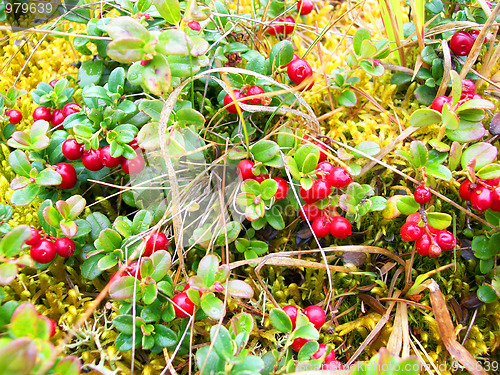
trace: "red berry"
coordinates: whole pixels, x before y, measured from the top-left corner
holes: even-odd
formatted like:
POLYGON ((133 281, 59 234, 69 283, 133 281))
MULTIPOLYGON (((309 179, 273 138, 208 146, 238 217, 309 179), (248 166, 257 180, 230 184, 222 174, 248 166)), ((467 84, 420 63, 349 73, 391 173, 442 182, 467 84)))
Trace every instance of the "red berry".
POLYGON ((255 164, 253 161, 247 160, 242 160, 238 163, 237 170, 237 174, 242 180, 253 179, 256 177, 252 172, 252 168, 253 168, 255 164))
POLYGON ((441 253, 441 249, 438 244, 432 243, 429 248, 429 252, 428 255, 432 258, 438 258, 441 253))
POLYGON ((468 96, 473 96, 475 93, 475 86, 474 82, 468 79, 463 79, 462 82, 462 90, 461 99, 462 99, 468 96))
POLYGON ((289 63, 287 67, 287 73, 291 81, 297 84, 299 84, 305 80, 313 75, 313 71, 309 65, 305 60, 299 58, 289 63))
POLYGON ((471 186, 472 184, 471 180, 465 179, 461 184, 459 190, 459 194, 461 198, 465 200, 470 201, 473 193, 475 189, 475 185, 471 186))
POLYGON ((30 255, 33 260, 44 265, 53 261, 56 255, 56 249, 53 243, 50 240, 42 239, 37 246, 32 246, 30 250, 30 255))
POLYGON ((41 238, 40 233, 36 228, 30 227, 30 238, 24 242, 26 243, 24 244, 31 246, 35 246, 40 242, 41 238))
POLYGON ((322 161, 317 165, 316 170, 317 171, 316 176, 321 179, 327 179, 334 169, 333 165, 330 162, 326 161, 322 161))
POLYGON ((22 113, 18 110, 13 109, 13 110, 8 111, 4 114, 8 117, 9 117, 9 122, 14 125, 20 123, 22 119, 22 113))
POLYGON ((132 175, 140 174, 138 173, 142 172, 145 166, 145 161, 143 157, 140 153, 137 153, 136 157, 133 159, 128 159, 124 158, 121 162, 121 166, 122 170, 127 174, 132 175))
POLYGON ((62 111, 64 118, 72 114, 77 113, 81 111, 81 107, 78 104, 74 103, 68 103, 63 107, 62 111))
POLYGON ((338 188, 343 188, 350 184, 353 180, 352 177, 347 170, 341 167, 334 167, 332 171, 328 177, 327 176, 328 181, 333 187, 338 188))
POLYGON ((330 234, 329 226, 329 222, 328 218, 324 217, 319 217, 315 219, 314 220, 311 225, 312 229, 317 237, 320 238, 325 237, 329 234, 330 234))
POLYGON ((262 175, 255 176, 255 179, 258 183, 259 181, 259 184, 263 182, 264 180, 269 179, 270 176, 267 174, 260 174, 262 175))
POLYGON ((193 314, 195 307, 194 303, 190 300, 186 292, 181 292, 173 297, 172 300, 173 305, 176 317, 180 318, 184 318, 188 317, 193 314))
POLYGON ((146 242, 145 250, 144 251, 143 256, 147 257, 151 256, 154 251, 162 250, 166 250, 168 248, 169 242, 165 234, 161 232, 154 232, 148 239, 146 242))
POLYGON ((62 125, 61 125, 63 122, 65 117, 61 109, 56 109, 52 114, 51 120, 50 121, 51 125, 57 129, 62 129, 62 125))
POLYGON ((55 165, 54 167, 55 171, 59 173, 62 178, 62 183, 56 186, 61 189, 71 189, 76 185, 77 181, 77 175, 75 169, 72 165, 68 163, 63 162, 55 165))
POLYGON ((301 209, 300 211, 300 215, 303 220, 313 221, 314 220, 322 215, 323 210, 319 209, 316 205, 307 203, 302 207, 305 214, 305 216, 301 209))
POLYGON ((54 245, 56 249, 57 254, 61 256, 66 258, 71 256, 74 254, 75 250, 75 244, 73 240, 69 238, 65 237, 62 237, 55 240, 54 245))
POLYGON ((421 205, 428 203, 431 200, 432 194, 429 188, 424 185, 420 185, 415 189, 414 196, 415 201, 421 205))
MULTIPOLYGON (((230 94, 226 94, 223 101, 224 102, 224 106, 229 106, 225 109, 230 113, 237 113, 237 107, 239 102, 235 104, 232 104, 234 101, 230 94)), ((234 95, 236 99, 238 99, 244 97, 239 91, 234 91, 234 95)), ((246 100, 241 100, 240 102, 244 104, 246 104, 246 100)))
POLYGON ((58 81, 57 79, 55 79, 51 81, 50 82, 49 84, 53 89, 55 86, 58 81))
POLYGON ((284 25, 282 24, 281 23, 283 20, 283 18, 281 16, 278 20, 277 18, 277 22, 276 21, 271 22, 269 29, 268 28, 267 33, 274 36, 277 35, 282 34, 284 31, 284 25), (278 21, 281 24, 277 24, 278 21))
POLYGON ((332 235, 336 238, 341 239, 343 239, 347 237, 352 234, 352 231, 351 224, 346 218, 339 216, 335 216, 331 218, 331 221, 329 225, 329 230, 332 235))
POLYGON ((328 151, 328 148, 322 143, 318 142, 314 142, 314 145, 318 147, 320 152, 319 158, 319 162, 322 162, 326 160, 327 158, 327 154, 323 151, 328 151))
POLYGON ((103 166, 110 168, 112 168, 118 166, 122 162, 123 158, 122 156, 116 157, 112 157, 111 154, 110 149, 111 145, 107 145, 99 150, 99 154, 100 160, 103 166))
POLYGON ((287 197, 289 186, 287 181, 280 177, 276 177, 272 179, 277 182, 278 186, 278 189, 275 195, 275 199, 277 200, 281 200, 287 197))
POLYGON ((127 144, 135 150, 141 147, 138 144, 137 137, 133 137, 135 138, 130 142, 127 144))
POLYGON ((450 48, 455 55, 460 56, 465 56, 469 54, 471 50, 474 43, 474 39, 471 35, 467 33, 462 31, 457 31, 452 37, 449 43, 450 48))
POLYGON ((77 160, 81 158, 84 152, 84 148, 82 144, 80 144, 75 140, 77 139, 70 138, 63 142, 62 147, 62 152, 65 157, 69 160, 77 160))
POLYGON ((492 206, 493 202, 493 195, 490 189, 483 186, 478 186, 473 192, 471 198, 471 203, 473 208, 480 211, 484 211, 488 209, 492 206))
POLYGON ((49 337, 53 337, 56 333, 56 330, 57 326, 56 322, 49 318, 43 315, 39 315, 39 317, 48 323, 49 327, 49 337))
POLYGON ((287 23, 284 25, 283 34, 286 35, 290 35, 294 32, 295 26, 295 21, 293 17, 289 16, 288 16, 282 21, 287 23))
MULTIPOLYGON (((262 94, 264 93, 264 91, 261 87, 257 86, 251 86, 246 89, 245 96, 250 96, 262 94)), ((251 104, 257 105, 261 104, 261 99, 263 98, 255 98, 251 99, 248 99, 248 102, 251 104)))
POLYGON ((299 192, 300 197, 307 203, 313 203, 319 200, 326 198, 331 192, 331 187, 330 183, 324 180, 315 180, 312 186, 308 191, 300 187, 299 192))
POLYGON ((424 232, 423 228, 414 223, 405 223, 401 228, 400 232, 403 239, 403 240, 408 241, 414 241, 418 239, 422 236, 424 232))
POLYGON ((313 8, 314 8, 314 4, 312 0, 298 0, 297 3, 297 10, 300 14, 301 15, 307 15, 312 12, 313 8))
POLYGON ((199 31, 201 30, 201 26, 199 22, 197 21, 191 21, 188 23, 188 27, 192 30, 195 31, 199 31))
POLYGON ((100 153, 98 150, 90 149, 91 150, 84 151, 84 153, 82 156, 82 162, 85 167, 86 168, 91 171, 98 171, 102 169, 103 165, 100 159, 100 153))
POLYGON ((302 347, 308 342, 310 341, 310 340, 302 338, 297 338, 292 342, 291 346, 294 351, 299 352, 302 347))
POLYGON ((322 366, 322 370, 343 370, 343 366, 341 362, 335 359, 328 362, 325 360, 324 364, 322 366))
POLYGON ((316 305, 311 305, 304 309, 304 314, 308 317, 309 321, 313 324, 315 328, 319 330, 324 324, 326 320, 326 314, 324 310, 320 307, 316 305))
MULTIPOLYGON (((320 344, 319 347, 318 351, 312 355, 313 360, 314 359, 319 359, 326 354, 326 353, 328 349, 328 345, 324 344, 320 344)), ((323 363, 329 363, 334 360, 336 359, 335 354, 335 353, 332 349, 325 357, 323 361, 323 363)))
POLYGON ((135 260, 131 262, 127 268, 126 271, 129 275, 135 278, 139 279, 143 278, 141 276, 140 268, 141 264, 138 260, 135 260))
POLYGON ((423 256, 425 256, 429 255, 429 249, 432 243, 431 238, 428 234, 424 233, 416 242, 416 249, 419 254, 423 256))
POLYGON ((437 96, 433 101, 431 105, 431 109, 435 110, 439 112, 442 112, 443 107, 445 103, 448 103, 448 106, 451 107, 452 102, 452 98, 445 96, 437 96))
POLYGON ((41 106, 40 106, 36 108, 33 113, 33 120, 36 121, 40 120, 51 121, 52 115, 51 116, 51 111, 49 108, 41 106))
POLYGON ((436 239, 437 244, 439 245, 441 249, 445 251, 450 250, 454 248, 456 244, 456 241, 452 233, 446 230, 441 230, 437 236, 436 239))
POLYGON ((496 212, 500 212, 500 187, 498 187, 493 190, 492 195, 493 202, 491 208, 492 210, 496 212))
POLYGON ((493 179, 481 180, 488 185, 493 187, 497 187, 498 186, 500 182, 500 178, 496 178, 494 179, 493 179))
POLYGON ((412 214, 407 217, 406 222, 406 223, 410 223, 411 222, 417 224, 420 222, 421 218, 421 216, 419 212, 412 214))
POLYGON ((296 321, 298 313, 298 309, 296 306, 290 305, 288 305, 283 307, 283 310, 290 319, 292 323, 292 329, 295 330, 296 326, 296 321))

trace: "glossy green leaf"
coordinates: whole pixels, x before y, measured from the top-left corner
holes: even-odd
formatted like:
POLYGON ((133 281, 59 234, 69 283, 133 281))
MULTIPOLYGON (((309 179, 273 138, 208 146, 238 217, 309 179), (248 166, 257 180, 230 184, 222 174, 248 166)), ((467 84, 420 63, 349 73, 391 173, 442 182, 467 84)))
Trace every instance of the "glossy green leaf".
POLYGON ((217 320, 221 319, 225 314, 225 310, 224 303, 219 299, 212 293, 209 293, 203 297, 201 301, 201 307, 206 314, 211 318, 217 320))
POLYGON ((420 209, 420 205, 416 202, 413 196, 403 196, 398 199, 396 204, 397 208, 402 214, 409 215, 415 213, 420 209))
POLYGON ((271 160, 279 151, 279 146, 274 141, 266 140, 261 140, 251 146, 250 150, 255 160, 261 162, 265 162, 271 160))
POLYGON ((427 213, 428 224, 436 229, 444 229, 448 228, 451 224, 452 220, 452 218, 449 214, 438 212, 431 212, 427 213))
POLYGON ((154 5, 160 14, 168 23, 173 25, 178 24, 181 19, 180 5, 178 0, 153 0, 154 5))
POLYGON ((498 296, 490 285, 483 285, 478 288, 477 293, 478 297, 482 302, 489 303, 496 301, 498 298, 498 296))
POLYGON ((410 124, 415 127, 421 127, 434 124, 439 124, 442 120, 441 113, 431 109, 427 108, 423 108, 415 111, 411 114, 410 119, 410 124))
POLYGON ((463 151, 461 161, 462 168, 465 170, 470 162, 475 158, 475 170, 477 171, 483 167, 495 161, 498 154, 498 150, 495 146, 490 143, 484 142, 479 142, 468 147, 463 151))
POLYGON ((271 50, 270 55, 270 60, 274 67, 279 68, 291 62, 294 54, 294 50, 291 41, 287 40, 283 40, 275 44, 271 50))
POLYGON ((292 323, 290 318, 283 310, 276 308, 275 308, 270 311, 269 315, 270 321, 273 327, 280 332, 286 333, 292 331, 292 323))
POLYGON ((0 253, 6 257, 10 257, 17 256, 21 251, 22 246, 26 240, 30 239, 31 233, 29 226, 23 224, 15 227, 7 234, 1 239, 0 244, 0 253))

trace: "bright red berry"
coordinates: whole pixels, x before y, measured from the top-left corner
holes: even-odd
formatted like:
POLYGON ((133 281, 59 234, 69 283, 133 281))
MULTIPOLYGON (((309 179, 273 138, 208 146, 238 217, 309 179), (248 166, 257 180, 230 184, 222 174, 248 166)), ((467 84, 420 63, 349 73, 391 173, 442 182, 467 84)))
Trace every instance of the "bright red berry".
POLYGON ((298 313, 298 309, 296 306, 290 305, 288 305, 283 307, 283 310, 290 319, 292 323, 292 329, 295 330, 296 326, 296 321, 298 313))
POLYGON ((470 180, 466 179, 461 184, 459 190, 459 194, 461 198, 465 200, 470 201, 476 185, 471 182, 470 180))
POLYGON ((162 250, 166 250, 168 248, 169 242, 165 234, 161 232, 154 232, 148 239, 146 242, 145 250, 144 251, 143 256, 147 257, 151 256, 154 251, 162 250))
POLYGON ((444 105, 446 103, 451 107, 452 102, 452 98, 445 96, 437 96, 433 101, 431 105, 431 109, 435 110, 441 113, 444 105))
POLYGON ((63 107, 62 111, 64 118, 72 114, 77 113, 81 111, 81 107, 78 104, 74 103, 68 103, 63 107))
POLYGON ((277 200, 281 200, 287 197, 289 187, 288 182, 284 179, 280 177, 276 177, 272 179, 277 182, 278 188, 278 189, 275 195, 275 199, 277 200))
POLYGON ((416 249, 419 254, 423 256, 425 256, 429 255, 429 249, 432 243, 431 238, 428 234, 424 233, 416 242, 416 249))
POLYGON ((22 113, 18 110, 13 109, 13 110, 8 111, 4 114, 8 117, 9 117, 9 122, 14 125, 20 123, 22 119, 22 113))
POLYGON ((195 31, 199 31, 201 30, 201 26, 199 22, 197 21, 191 21, 188 23, 188 27, 192 30, 195 31))
POLYGON ((401 228, 400 232, 403 239, 403 240, 408 241, 414 241, 418 239, 422 236, 424 232, 423 228, 414 223, 405 223, 401 228))
POLYGON ((298 58, 288 64, 287 69, 287 73, 291 81, 297 84, 299 84, 305 80, 313 75, 313 71, 309 65, 305 60, 298 58))
POLYGON ((62 183, 56 186, 61 189, 71 189, 76 185, 77 181, 77 176, 75 168, 71 164, 63 162, 55 165, 54 167, 55 171, 59 173, 62 178, 62 183))
MULTIPOLYGON (((246 97, 256 95, 262 94, 265 92, 264 91, 261 87, 257 86, 251 86, 247 88, 245 94, 246 97)), ((261 102, 262 98, 255 98, 251 99, 247 99, 250 104, 257 105, 261 104, 261 102)))
POLYGON ((329 222, 328 218, 324 217, 319 217, 315 219, 314 219, 311 225, 312 229, 317 237, 320 238, 325 237, 330 234, 329 226, 329 222))
POLYGON ((491 179, 481 180, 488 185, 493 187, 497 187, 498 186, 500 182, 500 178, 494 178, 496 179, 491 179))
POLYGON ((143 157, 140 153, 137 153, 136 157, 133 159, 128 159, 124 158, 121 162, 121 166, 122 170, 127 174, 132 175, 140 174, 138 173, 142 172, 145 167, 145 161, 143 157))
POLYGON ((40 120, 51 121, 52 116, 51 111, 49 108, 41 106, 40 106, 36 108, 33 113, 33 120, 36 121, 40 120))
POLYGON ((316 170, 317 171, 316 176, 321 179, 327 179, 328 177, 332 172, 334 168, 332 164, 330 162, 326 161, 322 161, 317 165, 316 170))
POLYGON ((65 157, 69 160, 76 160, 80 159, 83 155, 84 151, 84 149, 83 145, 78 143, 76 139, 70 138, 63 142, 62 147, 62 152, 65 157))
POLYGON ((112 157, 111 154, 110 145, 107 145, 99 150, 99 154, 100 160, 103 166, 110 168, 116 167, 116 166, 120 165, 123 159, 123 157, 122 156, 116 157, 112 157))
POLYGON ((462 90, 461 99, 462 99, 469 96, 474 96, 475 92, 475 86, 474 82, 468 79, 463 79, 462 82, 462 90))
POLYGON ((474 39, 471 35, 467 33, 462 31, 457 31, 452 37, 449 43, 450 48, 455 55, 460 56, 465 56, 469 54, 471 50, 474 43, 474 39))
POLYGON ((352 233, 351 223, 345 218, 340 216, 334 216, 333 218, 332 216, 329 226, 329 230, 332 235, 336 238, 341 239, 343 239, 351 235, 352 233))
MULTIPOLYGON (((320 344, 319 347, 318 351, 312 355, 313 360, 314 359, 319 359, 326 354, 326 353, 328 349, 328 345, 324 344, 320 344)), ((334 360, 336 359, 335 353, 333 349, 331 349, 329 353, 325 357, 323 361, 323 363, 329 363, 334 360)))
POLYGON ((307 15, 312 12, 313 8, 314 8, 314 4, 312 0, 298 0, 297 3, 297 11, 302 15, 307 15))
POLYGON ((294 351, 299 352, 302 347, 308 342, 310 341, 310 340, 302 338, 297 338, 292 342, 291 346, 294 351))
POLYGON ((438 258, 441 253, 442 250, 438 244, 434 243, 432 243, 429 248, 429 254, 428 252, 429 257, 434 258, 438 258))
POLYGON ((184 318, 188 317, 193 314, 195 307, 194 303, 190 300, 186 292, 182 292, 172 297, 172 301, 176 317, 180 318, 184 318))
POLYGON ((308 191, 300 187, 299 192, 300 197, 307 203, 313 203, 319 200, 326 198, 331 192, 331 187, 330 183, 324 180, 315 180, 312 186, 308 191))
POLYGON ((140 279, 142 278, 140 270, 141 263, 137 260, 135 260, 131 262, 127 268, 126 271, 129 275, 138 279, 140 279))
POLYGON ((267 33, 274 36, 277 35, 282 34, 284 31, 284 25, 282 24, 281 23, 283 20, 283 18, 281 16, 278 20, 277 18, 277 22, 276 21, 271 22, 269 29, 268 28, 267 33), (278 21, 281 24, 277 24, 278 21))
POLYGON ((323 210, 319 209, 316 205, 307 203, 302 207, 304 212, 304 214, 301 209, 300 211, 300 215, 303 220, 313 221, 314 220, 322 215, 323 210))
POLYGON ((492 206, 493 202, 493 194, 489 188, 482 186, 478 186, 474 191, 471 196, 471 203, 473 208, 479 211, 484 211, 488 209, 492 206))
POLYGON ((287 23, 284 25, 283 34, 286 35, 290 35, 294 32, 295 26, 295 21, 293 17, 289 16, 288 16, 282 21, 287 23))
POLYGON ((441 230, 437 236, 436 239, 437 244, 439 245, 441 249, 445 251, 450 250, 454 248, 456 244, 456 241, 452 233, 446 230, 441 230))
POLYGON ((32 227, 30 227, 30 238, 24 242, 26 243, 24 244, 31 246, 35 246, 40 242, 41 238, 40 233, 36 228, 32 227))
MULTIPOLYGON (((237 106, 239 107, 238 103, 242 102, 240 103, 246 104, 246 100, 242 100, 235 104, 233 104, 234 101, 230 94, 226 94, 223 101, 224 102, 224 106, 229 106, 225 109, 230 113, 238 113, 237 106)), ((244 97, 239 91, 234 91, 234 95, 236 99, 238 99, 244 97)))
POLYGON ((430 190, 427 186, 423 185, 420 185, 415 189, 414 193, 414 197, 415 201, 421 205, 428 203, 431 200, 432 194, 430 190))
POLYGON ((85 167, 86 168, 91 171, 98 171, 102 169, 103 165, 100 159, 100 153, 98 150, 90 149, 91 150, 86 150, 82 156, 82 162, 85 167))
POLYGON ((62 129, 62 124, 65 118, 61 109, 56 109, 52 114, 52 116, 50 122, 53 127, 57 129, 62 129))
POLYGON ((43 239, 36 245, 31 247, 30 251, 30 255, 33 260, 37 262, 42 264, 46 264, 52 262, 56 255, 56 249, 53 243, 49 240, 43 239))
POLYGON ((39 315, 39 317, 47 322, 49 326, 49 337, 53 337, 56 333, 56 330, 57 326, 56 322, 46 316, 42 315, 39 315))
POLYGON ((317 146, 319 149, 320 153, 319 158, 319 162, 322 162, 326 160, 328 156, 326 156, 328 155, 324 152, 329 150, 328 149, 323 143, 317 142, 313 142, 315 146, 317 146))
POLYGON ((324 324, 326 320, 326 314, 324 310, 320 307, 316 305, 311 305, 304 309, 304 314, 308 317, 309 321, 313 324, 315 328, 319 330, 324 324))
POLYGON ((74 254, 75 250, 75 244, 73 240, 69 238, 65 237, 62 237, 55 240, 54 245, 56 249, 56 253, 61 256, 66 258, 71 256, 74 254))
POLYGON ((256 177, 252 172, 252 168, 253 168, 255 164, 253 161, 249 160, 242 160, 238 163, 237 170, 237 174, 242 180, 253 179, 256 177))
POLYGON ((334 167, 332 171, 328 177, 327 178, 328 181, 333 187, 338 188, 343 188, 350 184, 353 180, 352 177, 347 170, 341 167, 334 167))

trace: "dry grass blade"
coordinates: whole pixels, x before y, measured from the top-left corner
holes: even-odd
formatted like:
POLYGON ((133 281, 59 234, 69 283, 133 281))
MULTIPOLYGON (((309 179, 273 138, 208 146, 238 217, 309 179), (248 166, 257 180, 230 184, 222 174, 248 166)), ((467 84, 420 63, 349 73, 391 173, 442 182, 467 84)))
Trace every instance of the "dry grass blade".
POLYGON ((434 315, 437 323, 441 338, 446 348, 451 355, 473 375, 487 375, 487 373, 476 359, 472 355, 469 351, 458 342, 456 338, 455 329, 447 306, 443 295, 440 290, 439 285, 432 279, 427 287, 430 292, 430 300, 434 311, 434 315))
POLYGON ((387 349, 393 354, 399 356, 401 355, 401 358, 405 358, 409 357, 410 353, 410 339, 409 334, 408 311, 408 305, 404 302, 399 302, 396 309, 396 314, 393 326, 393 330, 390 337, 387 345, 387 349))
MULTIPOLYGON (((243 265, 254 264, 257 259, 259 264, 257 267, 259 269, 265 265, 280 266, 295 267, 299 267, 321 269, 326 269, 326 265, 323 263, 315 262, 299 259, 290 258, 286 257, 262 257, 264 258, 249 259, 236 262, 230 264, 230 269, 233 269, 243 265)), ((328 267, 331 271, 338 272, 349 272, 349 269, 341 266, 335 266, 329 265, 328 267)))

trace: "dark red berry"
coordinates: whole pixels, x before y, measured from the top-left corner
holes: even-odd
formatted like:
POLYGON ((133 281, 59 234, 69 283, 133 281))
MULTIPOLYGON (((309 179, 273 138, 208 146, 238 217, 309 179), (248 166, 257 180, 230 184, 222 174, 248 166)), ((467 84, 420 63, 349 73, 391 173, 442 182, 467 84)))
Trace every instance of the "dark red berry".
POLYGON ((471 196, 471 203, 473 208, 479 211, 484 211, 488 209, 492 206, 493 202, 493 194, 489 188, 482 186, 478 186, 474 191, 471 196))
POLYGON ((474 96, 475 92, 475 86, 474 82, 468 79, 463 79, 462 82, 462 90, 461 99, 465 98, 469 96, 474 96))
POLYGON ((76 185, 77 181, 77 175, 75 169, 72 165, 68 163, 63 162, 55 165, 54 167, 55 171, 59 173, 62 178, 62 183, 56 186, 61 189, 71 189, 76 185))
POLYGON ((292 342, 291 346, 294 351, 299 352, 302 347, 308 342, 310 341, 310 340, 302 338, 297 338, 292 342))
POLYGON ((26 243, 24 244, 31 246, 35 246, 40 242, 41 238, 40 233, 36 228, 30 227, 30 238, 24 242, 26 243))
POLYGON ((201 30, 201 26, 199 22, 197 21, 191 21, 188 23, 188 27, 192 30, 195 31, 199 31, 201 30))
POLYGON ((336 238, 341 239, 343 239, 351 235, 352 233, 351 223, 345 218, 340 216, 334 216, 333 218, 332 216, 329 226, 329 230, 332 235, 336 238))
POLYGON ((99 150, 99 154, 100 160, 103 166, 110 168, 112 168, 118 166, 122 162, 123 158, 122 156, 116 157, 112 157, 111 154, 110 145, 107 145, 99 150))
POLYGON ((83 155, 84 151, 84 149, 83 145, 78 143, 76 139, 70 138, 63 142, 62 147, 62 152, 65 157, 69 160, 76 160, 80 159, 83 155))
MULTIPOLYGON (((245 94, 246 97, 255 95, 259 95, 264 93, 264 91, 261 87, 257 86, 251 86, 247 88, 245 94)), ((261 104, 261 102, 262 98, 255 98, 251 99, 247 99, 250 104, 257 105, 261 104)))
POLYGON ((49 337, 53 337, 56 333, 57 326, 56 322, 46 316, 42 315, 39 315, 39 317, 48 323, 49 327, 49 337))
POLYGON ((332 172, 334 167, 333 166, 330 162, 326 161, 322 161, 317 165, 316 170, 317 171, 316 176, 319 178, 323 179, 327 179, 332 172))
POLYGON ((69 238, 65 237, 62 237, 55 240, 54 245, 56 249, 57 254, 61 256, 66 258, 71 256, 74 254, 75 250, 75 244, 73 240, 69 238))
POLYGON ((140 270, 141 263, 137 260, 135 260, 131 262, 127 268, 126 271, 129 275, 140 280, 142 278, 140 270))
POLYGON ((252 168, 253 168, 255 164, 253 161, 249 160, 242 160, 238 163, 237 170, 237 174, 242 180, 253 179, 256 177, 252 172, 252 168))
POLYGON ((40 106, 36 108, 33 113, 33 120, 36 121, 40 120, 51 121, 52 115, 51 116, 51 111, 49 108, 41 106, 40 106))
POLYGON ((461 198, 465 200, 470 201, 473 193, 475 189, 475 185, 471 186, 472 184, 471 180, 465 179, 461 184, 459 190, 459 194, 461 198))
POLYGON ((441 249, 445 251, 450 250, 454 248, 456 244, 456 241, 452 233, 446 230, 441 230, 437 236, 436 239, 437 244, 439 245, 441 249))
MULTIPOLYGON (((229 106, 225 109, 230 113, 238 113, 237 106, 239 107, 238 103, 242 102, 240 103, 246 104, 246 100, 242 100, 235 104, 232 104, 234 101, 230 94, 226 94, 224 98, 224 106, 229 106)), ((234 95, 236 99, 242 98, 244 96, 238 91, 234 91, 234 95)))
POLYGON ((343 188, 350 184, 353 180, 352 177, 347 170, 341 167, 334 167, 331 172, 329 176, 327 178, 328 181, 333 187, 338 188, 343 188))
POLYGON ((305 80, 313 75, 313 71, 309 65, 305 60, 298 58, 288 64, 287 69, 287 73, 291 81, 297 84, 299 84, 305 80))
POLYGON ((13 110, 8 111, 4 114, 8 117, 9 117, 9 122, 14 125, 20 123, 22 119, 22 113, 18 110, 13 109, 13 110))
POLYGON ((319 209, 316 205, 307 203, 302 207, 304 212, 304 214, 301 209, 300 211, 300 215, 303 220, 313 221, 314 220, 322 215, 323 210, 319 209), (305 212, 305 217, 304 215, 305 212))
POLYGON ((126 174, 133 175, 140 174, 138 173, 142 172, 145 166, 145 161, 143 157, 140 153, 137 153, 136 157, 133 159, 128 159, 124 158, 121 163, 121 167, 122 169, 126 174))
POLYGON ((168 248, 169 242, 165 234, 161 232, 154 232, 148 239, 146 242, 145 250, 144 251, 143 256, 147 257, 151 256, 154 251, 162 250, 166 250, 168 248))
POLYGON ((297 3, 297 10, 300 14, 301 15, 307 15, 312 12, 313 8, 314 8, 314 4, 312 0, 298 0, 297 3))
POLYGON ((453 53, 458 56, 465 56, 469 54, 471 50, 474 43, 474 39, 471 35, 467 33, 462 31, 457 31, 452 37, 449 43, 450 48, 453 53))
POLYGON ((195 307, 194 303, 190 300, 186 292, 181 292, 173 297, 172 300, 173 305, 176 317, 180 318, 184 318, 188 317, 193 314, 195 307))
POLYGON ((428 255, 432 258, 436 258, 440 255, 442 250, 441 250, 440 246, 435 243, 432 243, 429 248, 429 252, 428 255))
POLYGON ((102 169, 103 165, 100 159, 100 154, 99 150, 90 149, 85 151, 84 152, 81 159, 84 166, 86 168, 91 171, 98 171, 102 169))
POLYGON ((289 187, 288 182, 284 179, 280 177, 276 177, 272 179, 277 182, 278 188, 278 189, 274 197, 275 197, 276 200, 281 200, 287 197, 289 187))
POLYGON ((429 249, 432 243, 431 238, 427 233, 424 233, 416 242, 416 249, 419 254, 423 256, 425 256, 429 255, 429 249))
POLYGON ((296 326, 296 321, 298 313, 298 308, 295 306, 291 305, 288 305, 283 307, 283 311, 287 314, 290 319, 292 323, 292 329, 295 330, 296 326))
POLYGON ((427 186, 423 185, 420 185, 415 189, 414 196, 415 201, 421 205, 428 203, 431 200, 432 194, 430 190, 427 186))
POLYGON ((259 181, 259 184, 263 182, 264 180, 269 179, 270 176, 267 174, 260 174, 262 175, 255 176, 255 179, 258 183, 259 181))
POLYGON ((74 103, 68 103, 63 107, 62 111, 64 118, 72 114, 77 113, 81 111, 81 107, 78 104, 74 103))
MULTIPOLYGON (((319 347, 318 351, 312 355, 313 360, 314 359, 319 359, 326 354, 326 353, 328 349, 328 345, 324 344, 320 344, 319 347)), ((331 349, 329 353, 325 357, 323 361, 323 363, 329 363, 334 360, 336 359, 335 353, 333 349, 331 349)))
POLYGON ((295 21, 293 17, 289 16, 288 16, 282 21, 287 23, 284 25, 283 34, 286 35, 290 35, 294 32, 295 26, 295 21))
POLYGON ((331 187, 330 183, 324 180, 315 180, 312 186, 308 191, 300 187, 299 192, 300 197, 307 203, 313 203, 319 200, 326 198, 331 192, 331 187))
POLYGON ((324 217, 319 217, 315 219, 314 219, 311 225, 313 231, 318 238, 326 237, 330 233, 329 226, 329 222, 328 218, 324 217))
POLYGON ((50 122, 53 127, 57 129, 62 129, 62 125, 61 125, 63 122, 65 117, 61 109, 56 109, 52 114, 52 116, 50 122))
POLYGON ((437 96, 433 101, 431 105, 431 109, 435 110, 441 113, 444 105, 446 102, 450 108, 452 103, 452 98, 445 96, 437 96))
POLYGON ((403 240, 408 241, 415 241, 420 238, 423 234, 424 232, 423 228, 414 223, 405 223, 401 228, 400 232, 403 239, 403 240))
POLYGON ((309 321, 313 324, 315 328, 319 330, 324 324, 326 320, 326 314, 324 310, 320 307, 316 305, 311 305, 304 309, 304 314, 308 317, 309 321))
POLYGON ((31 247, 30 251, 30 255, 33 260, 44 265, 53 261, 56 255, 56 249, 53 243, 50 240, 44 239, 39 242, 39 244, 31 247))

